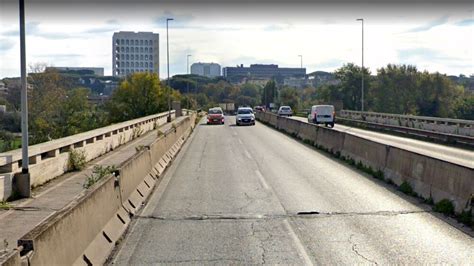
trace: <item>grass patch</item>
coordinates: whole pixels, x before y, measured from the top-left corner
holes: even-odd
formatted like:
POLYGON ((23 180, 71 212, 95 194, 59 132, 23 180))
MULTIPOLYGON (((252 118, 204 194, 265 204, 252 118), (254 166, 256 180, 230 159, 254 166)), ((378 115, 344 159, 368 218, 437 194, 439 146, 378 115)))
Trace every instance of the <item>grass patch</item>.
POLYGON ((87 189, 89 188, 100 180, 104 177, 116 171, 116 167, 114 166, 107 166, 95 165, 93 168, 92 172, 90 175, 86 175, 86 179, 84 184, 83 185, 84 188, 87 189))
POLYGON ((403 192, 403 193, 408 195, 412 195, 416 194, 413 189, 411 185, 406 181, 402 181, 404 182, 399 186, 399 191, 403 192))
POLYGON ((457 215, 457 220, 462 223, 468 226, 473 226, 474 224, 472 216, 472 210, 468 210, 468 211, 463 210, 460 214, 457 215))

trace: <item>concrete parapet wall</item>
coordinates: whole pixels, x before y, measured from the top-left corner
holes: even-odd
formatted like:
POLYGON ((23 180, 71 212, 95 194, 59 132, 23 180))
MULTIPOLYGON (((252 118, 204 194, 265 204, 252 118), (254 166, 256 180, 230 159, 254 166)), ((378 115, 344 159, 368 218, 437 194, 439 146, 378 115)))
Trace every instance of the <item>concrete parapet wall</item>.
MULTIPOLYGON (((54 178, 63 174, 68 171, 69 151, 74 149, 84 151, 87 161, 94 159, 132 140, 139 135, 155 129, 156 127, 166 123, 167 112, 165 112, 108 126, 67 137, 35 145, 29 147, 30 164, 29 169, 31 177, 31 186, 34 187, 41 185, 54 178)), ((12 181, 16 174, 21 173, 21 149, 18 149, 0 154, 0 200, 7 199, 12 193, 12 181)), ((171 116, 174 117, 174 110, 171 116)))
POLYGON ((398 185, 407 182, 413 187, 414 191, 426 199, 431 198, 436 202, 445 199, 451 200, 455 206, 456 211, 459 212, 466 208, 474 195, 474 168, 441 160, 360 137, 346 132, 297 121, 302 124, 298 126, 293 122, 283 120, 293 120, 289 118, 281 117, 271 113, 256 112, 256 119, 271 125, 278 129, 294 135, 303 140, 307 140, 316 146, 322 147, 334 154, 340 153, 341 155, 371 167, 373 171, 381 170, 385 177, 398 185), (278 121, 276 124, 271 121, 278 121))
MULTIPOLYGON (((130 222, 130 217, 139 209, 150 194, 158 179, 171 160, 181 147, 186 137, 191 133, 196 115, 191 113, 191 116, 177 123, 149 146, 145 147, 121 165, 115 173, 104 178, 80 195, 71 203, 42 222, 18 241, 23 261, 28 261, 33 265, 98 265, 103 264, 130 222), (166 158, 166 165, 161 165, 166 158), (161 171, 156 171, 159 164, 161 171)), ((20 265, 20 260, 10 260, 15 265, 20 265)))
POLYGON ((474 137, 474 121, 468 120, 454 119, 433 117, 417 116, 392 114, 369 112, 364 112, 348 110, 341 110, 338 114, 340 117, 345 118, 370 122, 376 123, 384 125, 398 126, 430 131, 449 134, 474 137))

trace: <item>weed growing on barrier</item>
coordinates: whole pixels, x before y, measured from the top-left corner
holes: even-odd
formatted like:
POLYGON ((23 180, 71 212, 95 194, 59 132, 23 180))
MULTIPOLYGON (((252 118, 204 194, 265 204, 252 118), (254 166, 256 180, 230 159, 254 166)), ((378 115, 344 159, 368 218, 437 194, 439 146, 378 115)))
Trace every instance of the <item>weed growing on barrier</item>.
POLYGON ((411 185, 406 181, 402 181, 404 182, 399 186, 399 190, 405 194, 409 195, 416 196, 416 194, 413 189, 411 185))
POLYGON ((146 147, 144 145, 140 145, 135 147, 136 153, 137 153, 145 149, 146 147))
POLYGON ((106 176, 116 171, 116 167, 114 166, 107 166, 95 165, 93 168, 92 172, 90 175, 86 175, 86 179, 84 184, 83 185, 83 186, 86 190, 96 183, 101 179, 106 176))
POLYGON ((0 201, 0 210, 7 210, 12 208, 12 205, 11 204, 4 200, 0 201))
POLYGON ((69 171, 79 171, 83 170, 86 164, 86 158, 85 151, 83 150, 79 150, 73 149, 69 151, 68 168, 69 171))
POLYGON ((438 212, 442 213, 446 215, 453 215, 454 213, 454 207, 453 203, 449 200, 448 199, 444 199, 440 201, 433 206, 433 210, 436 212, 438 212))
POLYGON ((471 209, 467 211, 463 210, 459 215, 457 215, 458 222, 459 221, 462 223, 467 225, 468 226, 474 226, 474 224, 472 216, 472 211, 471 209))

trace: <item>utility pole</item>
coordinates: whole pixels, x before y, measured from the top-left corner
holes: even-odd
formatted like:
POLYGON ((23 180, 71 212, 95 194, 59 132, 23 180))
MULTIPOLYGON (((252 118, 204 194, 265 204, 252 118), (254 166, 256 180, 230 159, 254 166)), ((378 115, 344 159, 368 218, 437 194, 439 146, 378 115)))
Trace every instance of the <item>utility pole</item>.
POLYGON ((362 69, 361 88, 362 86, 361 99, 361 111, 364 112, 364 19, 362 18, 358 19, 357 20, 357 21, 361 21, 362 29, 362 69))
MULTIPOLYGON (((189 87, 189 82, 187 82, 187 97, 188 95, 187 105, 188 113, 189 111, 190 105, 189 101, 190 103, 190 97, 189 92, 190 94, 189 87)), ((190 74, 189 67, 189 57, 193 56, 188 54, 187 57, 187 72, 188 76, 190 74)), ((189 76, 188 77, 189 79, 189 76)))
POLYGON ((168 22, 175 19, 171 18, 167 18, 166 21, 167 42, 167 78, 168 96, 168 113, 167 122, 171 122, 171 94, 170 80, 169 69, 169 41, 168 26, 168 22))
POLYGON ((25 33, 25 7, 24 0, 19 0, 20 31, 20 43, 21 77, 21 120, 22 142, 22 173, 18 176, 17 181, 17 187, 19 194, 23 197, 30 197, 31 195, 30 176, 29 172, 28 137, 28 113, 27 90, 26 56, 25 33))

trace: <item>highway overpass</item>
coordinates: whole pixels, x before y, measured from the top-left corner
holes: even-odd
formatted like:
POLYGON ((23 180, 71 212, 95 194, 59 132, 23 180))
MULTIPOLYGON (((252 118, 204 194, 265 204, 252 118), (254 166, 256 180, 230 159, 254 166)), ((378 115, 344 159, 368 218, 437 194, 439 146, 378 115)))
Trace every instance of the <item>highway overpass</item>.
MULTIPOLYGON (((268 125, 258 123, 254 126, 236 127, 234 117, 227 117, 225 125, 206 125, 203 120, 190 132, 191 124, 179 124, 175 134, 170 126, 165 130, 171 139, 164 149, 164 143, 150 141, 142 142, 147 148, 127 157, 116 180, 108 178, 62 209, 58 210, 20 239, 23 244, 16 252, 9 252, 9 262, 49 262, 133 265, 157 263, 176 264, 389 264, 470 264, 474 259, 474 232, 453 219, 432 211, 431 207, 418 198, 405 195, 392 185, 375 178, 335 157, 336 151, 376 167, 374 160, 381 150, 387 151, 385 163, 398 154, 417 155, 413 160, 437 161, 434 168, 442 166, 454 172, 468 186, 460 188, 458 183, 449 183, 443 191, 434 191, 441 197, 450 197, 460 210, 465 190, 473 192, 473 152, 465 150, 338 126, 333 130, 312 126, 295 120, 260 116, 268 125), (313 147, 320 141, 332 142, 331 137, 349 133, 341 144, 331 142, 333 155, 313 147), (365 144, 352 150, 345 146, 357 141, 365 144), (104 216, 99 223, 99 213, 111 213, 111 222, 104 216), (379 150, 372 141, 382 141, 383 149, 379 150), (112 203, 102 204, 105 198, 118 205, 110 210, 112 203), (306 141, 309 136, 315 136, 313 143, 306 141), (81 223, 77 221, 84 215, 88 217, 81 223), (49 240, 56 248, 44 245, 49 240), (65 243, 75 243, 70 250, 65 243), (136 180, 128 187, 128 180, 136 180), (89 229, 91 225, 99 228, 95 230, 89 229), (137 191, 128 188, 138 186, 137 191), (276 130, 270 120, 275 121, 276 130)), ((416 191, 423 195, 423 182, 433 182, 422 176, 427 170, 415 168, 413 179, 404 175, 416 191)), ((154 132, 136 139, 153 138, 154 132)), ((386 170, 393 171, 393 165, 385 164, 386 170)), ((453 176, 445 176, 448 181, 453 176)))

